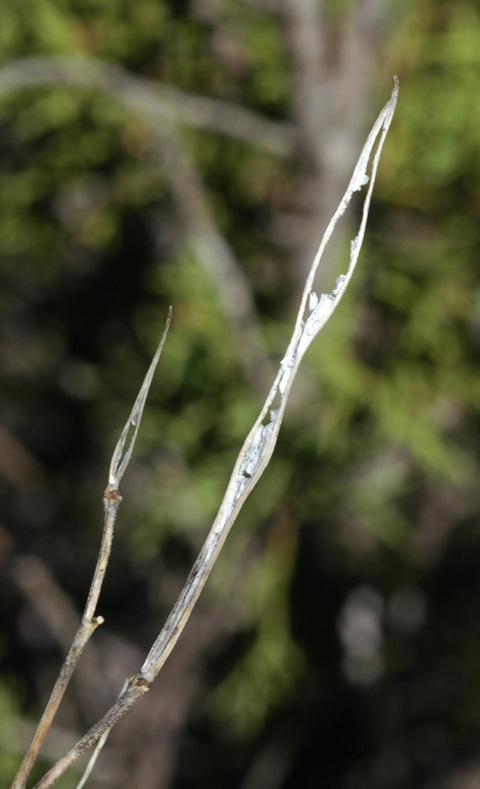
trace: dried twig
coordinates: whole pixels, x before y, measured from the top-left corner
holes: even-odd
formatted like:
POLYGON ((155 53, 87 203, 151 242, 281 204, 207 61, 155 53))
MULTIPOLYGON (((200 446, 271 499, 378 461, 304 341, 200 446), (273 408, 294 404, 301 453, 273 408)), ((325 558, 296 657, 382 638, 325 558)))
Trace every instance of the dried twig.
POLYGON ((94 615, 97 605, 111 550, 115 521, 121 498, 118 488, 132 454, 149 388, 164 345, 171 320, 172 312, 170 308, 163 334, 131 413, 114 451, 110 468, 108 484, 104 494, 105 518, 102 540, 96 567, 82 620, 66 659, 62 667, 29 749, 23 760, 10 789, 24 789, 27 781, 79 659, 86 645, 96 628, 104 622, 103 617, 94 615), (125 445, 132 425, 134 429, 129 445, 125 451, 125 445))
POLYGON ((257 483, 272 455, 291 388, 300 363, 308 347, 329 319, 338 305, 348 285, 357 262, 364 235, 370 201, 382 146, 392 119, 398 93, 397 81, 391 98, 381 113, 367 139, 346 192, 327 228, 307 278, 293 334, 277 375, 260 414, 246 439, 238 457, 217 517, 183 590, 161 633, 152 648, 140 672, 141 677, 149 682, 153 681, 172 649, 196 601, 235 519, 245 500, 257 483), (365 199, 359 233, 351 243, 350 264, 346 274, 338 277, 335 288, 328 294, 322 294, 319 299, 313 289, 315 275, 324 251, 339 219, 344 213, 355 191, 360 190, 370 179, 370 184, 365 199), (371 177, 366 172, 378 134, 382 134, 373 160, 371 177))
MULTIPOLYGON (((348 187, 325 232, 307 278, 293 334, 278 372, 261 412, 245 441, 237 460, 218 514, 182 591, 166 623, 151 649, 140 671, 129 680, 125 690, 107 713, 44 777, 37 785, 35 789, 47 789, 87 750, 95 745, 149 689, 182 632, 228 534, 244 502, 260 478, 273 453, 289 394, 301 361, 307 349, 334 312, 347 288, 357 262, 364 236, 370 202, 382 147, 392 120, 398 97, 398 81, 395 77, 392 96, 381 112, 369 135, 356 165, 348 187), (364 200, 359 232, 351 243, 350 260, 347 272, 338 278, 335 286, 331 292, 318 297, 314 290, 314 278, 322 256, 337 223, 344 213, 354 194, 369 182, 369 186, 364 200), (370 175, 366 174, 371 161, 370 175)), ((142 415, 137 401, 112 462, 110 481, 112 496, 131 453, 132 444, 124 455, 126 432, 130 423, 135 425, 134 439, 138 429, 137 416, 142 415)), ((139 397, 143 394, 142 407, 146 393, 144 384, 139 397)))

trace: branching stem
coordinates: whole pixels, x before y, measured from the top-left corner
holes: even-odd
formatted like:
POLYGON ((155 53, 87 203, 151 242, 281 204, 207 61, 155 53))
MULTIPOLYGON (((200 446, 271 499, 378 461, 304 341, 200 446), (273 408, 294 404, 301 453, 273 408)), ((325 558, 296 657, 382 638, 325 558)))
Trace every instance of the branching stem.
MULTIPOLYGON (((95 745, 136 702, 148 691, 178 639, 204 586, 228 534, 244 502, 259 480, 273 453, 289 394, 303 356, 313 340, 329 320, 344 294, 352 276, 358 259, 364 236, 370 202, 382 148, 392 120, 398 97, 398 80, 395 76, 392 95, 375 122, 361 153, 346 191, 326 230, 307 277, 296 322, 290 342, 275 379, 259 416, 249 433, 239 454, 217 516, 181 593, 163 628, 154 643, 140 671, 128 681, 127 687, 111 708, 44 777, 35 789, 47 789, 87 750, 95 745), (340 276, 330 293, 318 296, 314 290, 314 279, 323 254, 338 221, 342 217, 354 194, 368 184, 358 234, 351 242, 349 266, 345 274, 340 276)), ((107 515, 105 533, 113 532, 113 523, 119 502, 118 485, 130 458, 144 404, 155 366, 162 348, 171 316, 170 312, 163 337, 134 407, 113 456, 106 498, 107 515), (132 441, 125 453, 125 444, 131 426, 135 427, 132 441), (113 513, 108 515, 110 505, 113 513)), ((93 617, 87 624, 94 629, 100 622, 93 615, 98 597, 97 591, 91 591, 86 610, 93 617)), ((99 560, 96 573, 101 586, 106 565, 99 560)), ((24 783, 16 782, 14 789, 23 789, 24 783)), ((110 538, 106 559, 110 550, 110 538)))
POLYGON ((108 485, 104 494, 104 503, 105 513, 103 534, 95 571, 81 623, 58 677, 44 712, 38 725, 32 741, 10 789, 24 789, 69 682, 85 647, 96 628, 104 622, 103 617, 94 615, 96 610, 111 551, 116 515, 122 499, 118 487, 131 457, 149 388, 165 342, 172 316, 172 308, 170 307, 164 331, 131 413, 114 451, 111 464, 108 485), (126 452, 125 445, 128 433, 133 424, 134 432, 126 452))

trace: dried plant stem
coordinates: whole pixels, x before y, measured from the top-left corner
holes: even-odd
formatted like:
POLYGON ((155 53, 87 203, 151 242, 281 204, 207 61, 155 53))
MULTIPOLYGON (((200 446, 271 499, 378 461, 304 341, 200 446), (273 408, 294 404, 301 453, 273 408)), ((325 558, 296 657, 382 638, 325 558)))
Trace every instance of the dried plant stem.
MULTIPOLYGON (((394 86, 391 97, 381 112, 366 141, 346 191, 326 230, 307 277, 293 334, 261 413, 249 433, 238 456, 218 514, 182 591, 162 630, 153 645, 140 671, 128 681, 127 687, 108 712, 36 785, 36 789, 47 789, 87 750, 95 745, 150 687, 176 643, 206 582, 215 561, 244 502, 260 478, 273 453, 289 394, 300 363, 307 349, 336 309, 350 281, 358 259, 365 231, 369 207, 382 147, 392 120, 398 97, 398 80, 394 77, 394 86), (339 220, 343 215, 355 192, 360 190, 368 183, 368 189, 364 200, 359 232, 351 244, 349 265, 346 273, 338 278, 335 286, 330 293, 317 296, 313 288, 315 275, 324 251, 339 220), (367 173, 371 161, 371 171, 367 173)), ((148 385, 144 384, 112 460, 109 492, 113 496, 130 457, 148 385), (126 454, 123 450, 130 423, 136 426, 133 440, 126 454), (143 395, 141 409, 137 405, 143 395)))
POLYGON ((31 743, 12 784, 10 789, 24 789, 27 781, 79 659, 85 647, 96 628, 104 622, 103 617, 94 615, 96 609, 107 567, 112 545, 116 515, 122 499, 118 489, 119 484, 131 457, 148 391, 165 342, 171 319, 172 311, 170 307, 163 334, 131 413, 114 451, 111 464, 108 484, 104 494, 105 519, 101 545, 93 578, 81 623, 61 670, 31 743), (127 450, 124 449, 128 433, 132 424, 135 429, 127 450))
POLYGON ((383 109, 367 139, 346 192, 328 226, 307 278, 295 327, 287 350, 261 412, 247 437, 239 454, 216 519, 183 589, 162 631, 152 647, 138 676, 152 682, 174 646, 187 621, 229 532, 244 502, 255 486, 272 456, 290 391, 301 361, 308 347, 332 315, 347 288, 357 262, 363 240, 371 197, 382 146, 392 119, 398 95, 398 83, 396 79, 391 99, 383 109), (339 219, 344 213, 355 191, 359 190, 370 180, 364 203, 359 233, 351 243, 350 264, 346 274, 338 278, 335 288, 328 294, 322 294, 319 299, 313 290, 314 277, 324 251, 339 219), (371 176, 366 173, 374 145, 380 133, 380 140, 373 159, 371 176))
MULTIPOLYGON (((41 718, 28 751, 23 760, 10 789, 23 789, 34 765, 64 694, 82 651, 97 626, 103 622, 102 616, 90 620, 83 618, 79 629, 58 677, 44 712, 41 718)), ((104 533, 104 538, 107 530, 105 526, 104 533)), ((103 538, 102 547, 104 543, 103 538)))

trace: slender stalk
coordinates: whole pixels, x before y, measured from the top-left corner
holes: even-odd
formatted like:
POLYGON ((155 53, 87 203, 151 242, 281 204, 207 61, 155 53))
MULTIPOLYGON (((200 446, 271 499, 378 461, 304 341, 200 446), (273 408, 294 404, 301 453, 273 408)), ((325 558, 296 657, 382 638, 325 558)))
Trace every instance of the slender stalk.
POLYGON ((259 480, 273 453, 291 388, 303 356, 313 340, 331 317, 347 288, 357 263, 365 231, 370 202, 382 147, 392 119, 398 95, 398 83, 396 79, 391 98, 380 114, 364 146, 345 194, 328 226, 308 274, 294 330, 287 350, 261 412, 247 437, 239 454, 216 519, 183 589, 165 625, 150 651, 139 675, 152 683, 173 648, 187 621, 232 526, 244 502, 259 480), (313 289, 315 273, 338 221, 345 211, 355 191, 359 191, 369 180, 369 186, 364 202, 359 232, 351 244, 350 263, 346 274, 339 277, 333 290, 328 294, 321 294, 319 299, 313 289), (371 175, 366 173, 375 143, 380 134, 380 140, 373 159, 371 175))
MULTIPOLYGON (((364 237, 370 202, 382 148, 392 120, 398 97, 398 80, 395 76, 392 95, 378 117, 363 148, 346 191, 324 234, 306 281, 296 322, 290 342, 275 379, 259 416, 249 433, 239 454, 217 516, 181 593, 162 630, 153 645, 140 671, 128 681, 127 687, 104 717, 93 726, 37 784, 35 789, 48 789, 87 750, 94 746, 136 702, 148 691, 178 639, 206 582, 215 561, 244 502, 259 480, 273 452, 291 388, 302 358, 313 340, 329 320, 344 294, 355 269, 364 237), (331 292, 318 297, 313 288, 315 275, 325 249, 339 220, 343 215, 355 192, 360 190, 368 183, 368 189, 364 200, 359 232, 351 242, 349 266, 345 274, 340 276, 331 292), (366 173, 371 161, 371 171, 366 173)), ((114 466, 123 469, 124 460, 119 459, 114 466)), ((120 451, 121 457, 126 436, 126 431, 120 451)))
POLYGON ((108 484, 104 494, 104 507, 105 511, 104 526, 100 549, 94 574, 81 623, 58 677, 27 752, 11 785, 11 789, 24 789, 75 668, 86 645, 97 627, 103 623, 103 617, 95 614, 110 555, 113 540, 115 519, 122 499, 118 487, 131 457, 149 388, 165 342, 172 316, 172 308, 170 308, 162 337, 129 417, 112 456, 108 484), (134 432, 126 452, 125 445, 131 426, 134 426, 134 432))

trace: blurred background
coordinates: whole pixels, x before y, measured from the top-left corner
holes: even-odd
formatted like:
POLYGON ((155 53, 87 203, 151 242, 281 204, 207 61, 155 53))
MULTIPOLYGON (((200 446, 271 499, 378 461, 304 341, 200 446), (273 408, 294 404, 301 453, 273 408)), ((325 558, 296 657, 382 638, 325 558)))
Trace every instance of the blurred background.
MULTIPOLYGON (((325 787, 332 789, 469 789, 480 786, 480 506, 478 441, 480 433, 480 11, 476 0, 113 0, 2 0, 0 11, 0 516, 1 593, 0 772, 6 786, 14 776, 78 624, 91 579, 102 530, 102 500, 110 458, 160 336, 170 303, 174 319, 146 409, 134 457, 122 485, 123 503, 98 611, 105 619, 83 656, 33 776, 36 780, 113 702, 126 676, 135 674, 169 613, 216 513, 242 441, 257 416, 290 336, 305 273, 370 128, 399 75, 401 97, 381 161, 365 244, 349 292, 301 366, 274 457, 235 525, 189 624, 149 695, 114 729, 90 781, 91 789, 279 789, 325 787)), ((358 230, 359 203, 347 217, 318 276, 318 289, 329 291, 348 261, 348 244, 358 230)), ((81 764, 57 784, 68 789, 77 783, 81 764)))

